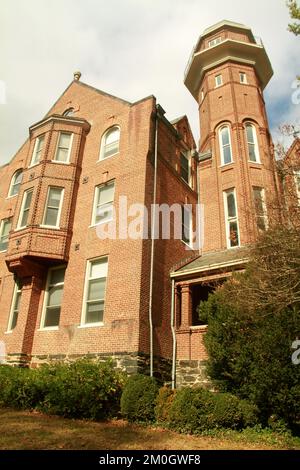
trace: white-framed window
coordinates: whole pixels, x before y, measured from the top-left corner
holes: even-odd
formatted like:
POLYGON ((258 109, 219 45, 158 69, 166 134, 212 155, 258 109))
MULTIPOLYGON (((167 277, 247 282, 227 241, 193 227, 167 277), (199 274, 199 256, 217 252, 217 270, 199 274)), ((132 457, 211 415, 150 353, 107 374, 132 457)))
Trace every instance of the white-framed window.
POLYGON ((218 87, 222 85, 223 83, 223 81, 222 74, 219 74, 215 76, 215 87, 218 87))
POLYGON ((60 163, 69 163, 71 150, 72 147, 73 135, 72 133, 64 132, 60 132, 59 135, 54 161, 60 163))
POLYGON ((49 186, 48 191, 46 203, 43 220, 43 225, 45 226, 54 227, 58 228, 59 227, 61 211, 62 209, 63 200, 64 188, 58 187, 53 187, 49 186))
POLYGON ((300 205, 300 170, 294 170, 294 180, 296 189, 296 193, 298 198, 298 205, 300 205))
POLYGON ((255 212, 257 227, 259 230, 264 231, 267 229, 268 222, 267 219, 267 214, 265 200, 265 192, 263 188, 259 187, 253 187, 253 193, 255 212))
POLYGON ((2 220, 1 219, 0 232, 0 252, 2 251, 6 251, 7 249, 9 237, 9 233, 11 229, 12 218, 7 218, 2 220))
POLYGON ((33 166, 39 163, 41 159, 43 148, 44 147, 45 135, 40 135, 42 136, 37 137, 35 141, 34 149, 30 166, 33 166))
POLYGON ((236 247, 240 245, 238 218, 237 205, 235 188, 228 190, 223 192, 224 200, 225 219, 226 231, 227 247, 229 248, 236 247))
POLYGON ((20 306, 21 294, 21 287, 18 281, 15 281, 15 283, 12 300, 9 318, 8 324, 7 331, 10 332, 16 327, 17 323, 20 306))
POLYGON ((219 130, 219 139, 221 158, 221 164, 224 165, 231 163, 233 161, 232 152, 231 140, 230 133, 230 129, 228 125, 224 125, 226 126, 222 126, 219 130))
POLYGON ((105 223, 110 222, 113 218, 113 204, 114 200, 115 184, 113 180, 107 183, 97 186, 95 189, 94 201, 93 208, 92 225, 96 225, 100 223, 105 223))
POLYGON ((21 168, 14 173, 12 177, 8 195, 8 197, 12 197, 18 194, 19 192, 22 181, 23 174, 23 170, 21 168))
POLYGON ((251 123, 246 123, 245 127, 247 140, 248 152, 249 160, 252 162, 260 163, 260 159, 258 145, 256 130, 255 126, 251 123))
POLYGON ((243 84, 247 84, 247 76, 245 72, 239 72, 240 83, 243 84))
POLYGON ((29 214, 32 198, 33 192, 33 188, 29 189, 24 192, 21 207, 20 213, 18 221, 17 228, 23 228, 27 227, 28 223, 29 214))
POLYGON ((220 43, 221 41, 221 37, 216 37, 218 38, 213 39, 208 42, 208 47, 212 47, 220 43))
POLYGON ((87 264, 85 285, 81 325, 99 325, 103 324, 106 283, 108 267, 108 257, 104 257, 98 259, 88 260, 87 264))
POLYGON ((49 269, 47 279, 44 300, 43 311, 42 315, 40 329, 57 329, 59 325, 64 285, 65 272, 66 268, 65 266, 61 267, 54 267, 49 269))
POLYGON ((180 174, 181 178, 189 184, 190 182, 190 159, 187 154, 186 152, 181 152, 180 155, 180 174))
POLYGON ((103 136, 101 140, 101 142, 100 155, 99 160, 103 160, 112 156, 118 153, 119 151, 120 132, 120 128, 118 126, 114 126, 106 131, 103 136))
POLYGON ((204 99, 204 91, 202 88, 201 93, 201 103, 204 99))
POLYGON ((181 212, 182 220, 182 238, 181 236, 182 241, 188 245, 192 244, 191 243, 192 222, 192 213, 190 209, 184 205, 181 206, 182 210, 182 214, 181 212))

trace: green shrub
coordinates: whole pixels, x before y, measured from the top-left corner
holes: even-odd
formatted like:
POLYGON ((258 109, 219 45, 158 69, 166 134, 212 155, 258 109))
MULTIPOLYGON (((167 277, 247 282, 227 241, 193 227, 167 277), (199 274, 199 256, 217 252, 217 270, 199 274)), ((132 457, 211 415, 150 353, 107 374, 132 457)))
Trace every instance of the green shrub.
POLYGON ((155 408, 156 400, 159 389, 158 385, 155 379, 148 376, 138 374, 130 377, 127 382, 124 388, 121 399, 121 411, 123 416, 130 421, 143 422, 152 422, 155 418, 155 408))
POLYGON ((257 411, 256 407, 228 393, 214 393, 202 388, 181 388, 176 394, 169 408, 168 419, 168 426, 178 431, 183 432, 199 433, 213 429, 220 428, 240 429, 257 423, 257 411))
POLYGON ((5 366, 0 367, 0 405, 24 409, 38 409, 49 414, 55 414, 67 417, 78 418, 100 419, 118 415, 121 392, 124 382, 124 376, 115 370, 111 362, 101 363, 93 362, 84 359, 69 363, 55 363, 48 365, 44 365, 37 369, 24 369, 5 366))
POLYGON ((170 409, 176 393, 174 389, 173 391, 170 387, 165 386, 161 388, 160 387, 159 393, 157 397, 155 409, 155 416, 157 421, 164 424, 168 424, 168 423, 170 419, 169 415, 170 413, 170 409))

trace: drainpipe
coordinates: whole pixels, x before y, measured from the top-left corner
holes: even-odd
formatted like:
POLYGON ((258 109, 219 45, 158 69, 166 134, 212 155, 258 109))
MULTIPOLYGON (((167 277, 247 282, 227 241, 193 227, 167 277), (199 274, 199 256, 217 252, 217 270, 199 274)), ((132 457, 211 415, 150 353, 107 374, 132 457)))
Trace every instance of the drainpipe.
POLYGON ((173 342, 172 364, 172 390, 175 389, 176 369, 176 340, 175 325, 174 304, 175 279, 172 279, 171 294, 171 327, 173 342))
POLYGON ((156 203, 157 181, 157 160, 158 138, 158 110, 161 108, 158 104, 156 107, 155 126, 155 134, 154 157, 154 172, 153 195, 153 208, 151 212, 151 248, 150 271, 150 280, 149 303, 149 316, 150 342, 149 346, 150 350, 150 376, 153 377, 153 332, 152 309, 153 286, 154 266, 154 246, 156 227, 156 203))

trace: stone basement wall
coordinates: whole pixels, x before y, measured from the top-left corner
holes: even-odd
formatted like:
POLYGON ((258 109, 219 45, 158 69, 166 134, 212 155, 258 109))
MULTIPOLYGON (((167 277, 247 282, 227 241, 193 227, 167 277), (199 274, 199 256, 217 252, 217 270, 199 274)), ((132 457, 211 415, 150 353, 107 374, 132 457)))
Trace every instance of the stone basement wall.
POLYGON ((206 369, 207 361, 203 360, 178 360, 176 364, 176 388, 180 388, 186 386, 201 386, 208 389, 212 389, 212 385, 210 380, 206 373, 206 369))
MULTIPOLYGON (((142 353, 119 353, 115 354, 90 354, 82 355, 78 354, 66 355, 61 354, 55 355, 40 355, 29 357, 25 355, 15 354, 8 354, 7 363, 14 366, 27 367, 37 367, 43 364, 56 361, 72 361, 83 358, 93 359, 102 362, 111 359, 113 362, 116 368, 127 372, 129 375, 138 373, 148 375, 150 371, 150 360, 149 356, 142 353)), ((161 383, 170 383, 171 379, 171 369, 172 367, 171 360, 163 358, 154 357, 153 368, 154 377, 161 383)))

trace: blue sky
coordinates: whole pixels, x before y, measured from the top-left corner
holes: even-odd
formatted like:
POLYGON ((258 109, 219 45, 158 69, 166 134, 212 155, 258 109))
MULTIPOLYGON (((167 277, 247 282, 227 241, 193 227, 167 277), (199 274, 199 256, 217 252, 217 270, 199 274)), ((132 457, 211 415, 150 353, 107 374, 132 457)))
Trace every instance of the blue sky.
POLYGON ((296 75, 300 73, 300 37, 296 37, 287 31, 289 16, 284 0, 162 0, 0 0, 0 81, 6 87, 5 103, 0 104, 0 164, 9 161, 28 136, 28 127, 41 118, 72 80, 74 71, 79 69, 82 73, 82 81, 126 100, 134 101, 154 93, 170 120, 183 114, 187 114, 196 138, 199 138, 197 104, 183 84, 183 73, 192 48, 203 30, 221 20, 226 19, 246 24, 252 28, 254 34, 262 38, 274 70, 274 75, 264 94, 274 140, 278 139, 277 126, 285 122, 300 124, 300 105, 292 103, 292 84, 296 75))

